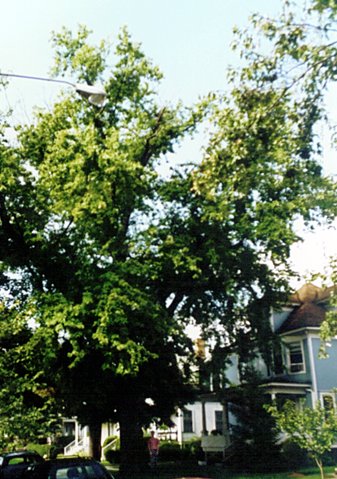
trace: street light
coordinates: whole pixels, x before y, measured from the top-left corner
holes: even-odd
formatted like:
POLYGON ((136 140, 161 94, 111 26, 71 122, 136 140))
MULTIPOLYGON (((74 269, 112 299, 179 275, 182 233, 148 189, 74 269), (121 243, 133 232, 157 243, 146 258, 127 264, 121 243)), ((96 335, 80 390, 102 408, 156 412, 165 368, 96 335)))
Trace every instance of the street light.
POLYGON ((106 99, 106 93, 103 88, 98 87, 86 84, 78 83, 74 83, 64 80, 55 79, 49 78, 24 75, 8 73, 0 73, 0 76, 7 77, 21 78, 26 79, 44 81, 64 84, 69 85, 75 89, 75 91, 85 98, 92 104, 99 107, 103 107, 106 99))

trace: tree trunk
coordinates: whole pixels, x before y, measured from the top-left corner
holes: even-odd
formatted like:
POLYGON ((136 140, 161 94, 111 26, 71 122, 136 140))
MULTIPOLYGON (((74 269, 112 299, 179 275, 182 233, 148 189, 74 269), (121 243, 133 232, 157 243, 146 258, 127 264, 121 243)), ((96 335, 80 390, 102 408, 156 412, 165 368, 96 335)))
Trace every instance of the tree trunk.
POLYGON ((101 436, 102 424, 99 422, 94 422, 96 423, 89 424, 89 455, 95 459, 98 460, 102 459, 101 458, 101 436))
POLYGON ((319 458, 315 457, 315 460, 318 467, 320 471, 321 477, 321 479, 324 479, 325 477, 324 472, 323 463, 319 458))
POLYGON ((119 420, 120 430, 120 451, 121 455, 120 472, 123 476, 131 475, 144 470, 148 457, 146 445, 144 441, 142 428, 137 419, 137 409, 128 408, 121 411, 119 420))

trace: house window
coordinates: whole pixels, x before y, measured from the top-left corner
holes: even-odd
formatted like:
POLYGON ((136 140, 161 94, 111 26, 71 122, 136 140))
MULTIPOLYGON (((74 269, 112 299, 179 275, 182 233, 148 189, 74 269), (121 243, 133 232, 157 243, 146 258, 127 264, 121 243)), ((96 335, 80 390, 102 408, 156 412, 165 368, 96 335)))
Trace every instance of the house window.
POLYGON ((224 432, 223 431, 223 411, 221 410, 216 410, 215 413, 215 429, 220 433, 224 432))
POLYGON ((295 342, 294 342, 287 344, 287 359, 288 369, 290 373, 295 373, 304 372, 304 356, 303 354, 302 343, 299 341, 295 342))
POLYGON ((192 411, 186 410, 183 413, 183 431, 186 433, 192 433, 193 431, 193 430, 192 411))

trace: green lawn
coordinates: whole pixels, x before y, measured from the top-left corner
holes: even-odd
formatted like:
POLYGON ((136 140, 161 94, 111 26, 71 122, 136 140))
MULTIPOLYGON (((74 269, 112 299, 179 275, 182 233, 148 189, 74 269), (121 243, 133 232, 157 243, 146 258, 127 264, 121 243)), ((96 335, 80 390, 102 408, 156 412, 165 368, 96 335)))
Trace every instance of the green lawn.
MULTIPOLYGON (((263 473, 265 474, 235 473, 220 466, 199 466, 194 463, 181 463, 174 462, 170 463, 159 464, 156 471, 148 471, 128 476, 131 478, 140 479, 175 479, 185 477, 193 477, 217 479, 299 479, 303 476, 304 479, 320 479, 320 475, 318 469, 313 468, 296 471, 292 471, 285 473, 263 473)), ((116 479, 122 479, 118 471, 118 467, 109 465, 109 468, 116 479)), ((333 476, 334 467, 325 467, 326 478, 333 476)))

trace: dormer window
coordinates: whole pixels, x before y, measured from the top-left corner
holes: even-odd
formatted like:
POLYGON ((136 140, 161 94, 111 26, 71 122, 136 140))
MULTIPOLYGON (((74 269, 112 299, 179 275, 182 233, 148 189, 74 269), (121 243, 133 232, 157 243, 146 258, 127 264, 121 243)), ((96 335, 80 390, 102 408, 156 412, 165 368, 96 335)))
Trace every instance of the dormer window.
POLYGON ((296 341, 286 344, 287 352, 287 362, 288 372, 292 374, 305 372, 304 357, 302 343, 301 341, 296 341))

